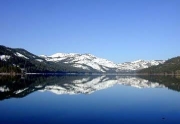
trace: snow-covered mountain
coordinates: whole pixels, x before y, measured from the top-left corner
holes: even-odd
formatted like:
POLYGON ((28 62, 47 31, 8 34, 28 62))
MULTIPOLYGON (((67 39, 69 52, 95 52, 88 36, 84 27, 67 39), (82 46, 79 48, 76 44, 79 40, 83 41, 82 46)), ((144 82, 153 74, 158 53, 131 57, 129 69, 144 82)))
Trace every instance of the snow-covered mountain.
POLYGON ((40 57, 44 58, 47 61, 55 62, 57 63, 61 62, 63 63, 67 63, 73 66, 74 67, 83 68, 81 69, 89 70, 93 69, 98 71, 101 72, 116 72, 129 71, 133 71, 150 67, 156 65, 158 65, 164 63, 164 61, 160 60, 144 61, 146 60, 138 60, 133 62, 129 62, 118 64, 114 63, 111 61, 101 58, 99 58, 93 55, 89 54, 85 54, 69 53, 57 53, 50 56, 41 55, 40 57))
POLYGON ((160 65, 158 64, 162 64, 166 61, 160 60, 149 60, 151 61, 143 60, 139 60, 131 62, 127 62, 119 64, 118 65, 119 69, 124 70, 138 70, 146 68, 153 66, 160 65))
MULTIPOLYGON (((117 63, 101 58, 95 56, 90 54, 67 53, 57 53, 50 56, 43 55, 39 56, 36 55, 31 53, 26 50, 17 48, 11 48, 3 46, 0 45, 0 63, 6 64, 6 67, 9 67, 14 66, 14 71, 16 70, 20 70, 20 68, 24 68, 24 67, 28 68, 28 72, 32 73, 33 72, 83 72, 90 73, 95 72, 93 73, 99 72, 108 73, 123 72, 121 73, 128 72, 134 72, 134 71, 150 67, 154 65, 157 65, 161 63, 164 63, 164 61, 158 60, 147 61, 143 60, 138 60, 133 62, 117 63)), ((6 69, 6 73, 10 70, 6 69)))
POLYGON ((114 70, 118 68, 116 67, 119 65, 112 63, 114 62, 108 61, 108 60, 96 57, 94 55, 88 54, 81 54, 71 53, 67 54, 63 53, 56 53, 56 54, 49 56, 40 56, 46 59, 47 61, 60 62, 61 62, 72 65, 74 67, 82 68, 83 69, 87 70, 91 70, 93 69, 101 72, 105 72, 109 70, 114 69, 114 70))

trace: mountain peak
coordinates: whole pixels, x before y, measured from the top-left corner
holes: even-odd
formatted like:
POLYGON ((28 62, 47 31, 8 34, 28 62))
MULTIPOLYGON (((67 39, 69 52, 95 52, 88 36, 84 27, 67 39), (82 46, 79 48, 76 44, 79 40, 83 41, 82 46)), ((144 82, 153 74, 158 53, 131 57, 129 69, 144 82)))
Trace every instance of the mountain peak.
POLYGON ((143 62, 145 60, 139 59, 137 60, 132 62, 132 63, 136 63, 143 62))
POLYGON ((79 53, 56 53, 48 57, 61 57, 70 56, 74 56, 78 54, 79 53))

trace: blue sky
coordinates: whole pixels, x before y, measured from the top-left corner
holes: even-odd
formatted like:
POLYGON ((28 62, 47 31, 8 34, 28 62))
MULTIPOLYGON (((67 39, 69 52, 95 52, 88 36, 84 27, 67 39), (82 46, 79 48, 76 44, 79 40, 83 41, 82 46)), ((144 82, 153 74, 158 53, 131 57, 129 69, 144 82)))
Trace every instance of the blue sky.
POLYGON ((23 48, 37 55, 42 54, 50 55, 58 52, 71 53, 90 53, 103 58, 116 62, 116 63, 130 61, 141 59, 149 60, 156 59, 166 59, 180 55, 180 0, 0 0, 0 44, 3 45, 15 48, 23 48))

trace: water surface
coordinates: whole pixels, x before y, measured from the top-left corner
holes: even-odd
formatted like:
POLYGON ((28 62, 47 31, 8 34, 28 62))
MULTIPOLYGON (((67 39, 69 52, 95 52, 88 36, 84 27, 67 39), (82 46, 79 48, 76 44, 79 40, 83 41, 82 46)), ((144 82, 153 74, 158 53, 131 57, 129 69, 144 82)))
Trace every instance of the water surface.
POLYGON ((84 123, 88 124, 91 123, 95 124, 106 123, 146 123, 180 123, 180 81, 178 78, 168 77, 144 77, 118 76, 28 76, 26 77, 0 77, 0 123, 4 124, 9 123, 9 124, 16 123, 47 123, 78 124, 84 123))

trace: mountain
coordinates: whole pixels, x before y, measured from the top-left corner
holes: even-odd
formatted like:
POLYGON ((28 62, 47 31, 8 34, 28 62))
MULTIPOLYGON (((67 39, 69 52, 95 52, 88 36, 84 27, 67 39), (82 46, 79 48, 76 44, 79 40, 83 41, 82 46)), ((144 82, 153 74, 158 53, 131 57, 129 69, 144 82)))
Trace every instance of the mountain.
POLYGON ((179 75, 180 73, 180 57, 176 57, 172 58, 163 63, 156 66, 154 66, 144 69, 138 71, 138 73, 151 74, 155 74, 170 75, 168 74, 175 75, 179 75))
POLYGON ((143 60, 138 60, 136 61, 131 62, 127 62, 120 64, 118 64, 118 68, 121 70, 138 70, 146 68, 153 66, 156 66, 165 62, 166 61, 160 60, 153 60, 149 61, 143 60))
POLYGON ((158 65, 164 63, 164 61, 160 60, 144 61, 146 60, 138 60, 133 62, 129 62, 118 64, 116 64, 108 60, 101 58, 99 58, 93 55, 89 54, 85 54, 69 53, 57 53, 50 56, 43 55, 39 56, 41 57, 47 61, 58 63, 67 63, 73 66, 74 67, 82 68, 86 70, 93 70, 91 69, 101 72, 121 72, 134 71, 150 67, 151 66, 158 65))
POLYGON ((25 68, 27 72, 32 73, 37 73, 44 72, 42 73, 51 72, 86 72, 88 71, 78 68, 77 68, 65 63, 57 64, 59 63, 51 62, 47 61, 43 58, 33 54, 23 49, 15 48, 11 48, 0 45, 0 73, 20 73, 22 68, 25 68))
POLYGON ((0 73, 4 72, 7 73, 11 72, 12 73, 20 73, 23 68, 25 68, 27 72, 31 73, 35 73, 60 72, 62 73, 67 72, 75 72, 90 73, 94 72, 95 73, 118 73, 133 72, 142 69, 150 67, 156 65, 164 63, 164 61, 158 60, 147 61, 143 60, 138 60, 133 62, 129 62, 118 64, 114 63, 111 61, 101 58, 95 56, 90 54, 67 53, 57 53, 50 56, 42 55, 38 56, 27 51, 27 50, 16 48, 11 48, 0 45, 0 73))
POLYGON ((84 54, 68 53, 57 53, 55 54, 54 54, 50 56, 42 56, 41 54, 41 57, 45 59, 47 61, 58 63, 66 63, 72 65, 74 67, 81 68, 87 70, 95 70, 99 72, 115 72, 116 69, 117 71, 117 64, 115 64, 112 62, 105 59, 100 58, 93 56, 95 55, 88 54, 84 54))
POLYGON ((1 100, 14 97, 19 98, 26 96, 31 93, 38 91, 44 92, 46 91, 51 92, 57 94, 70 94, 68 95, 77 94, 90 94, 100 90, 106 89, 115 85, 120 85, 131 86, 137 88, 162 88, 166 87, 162 84, 160 84, 155 82, 151 82, 147 80, 140 78, 136 77, 124 76, 28 76, 24 79, 19 77, 10 77, 6 76, 4 77, 0 77, 0 83, 1 81, 0 88, 0 100, 1 100))

